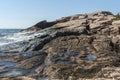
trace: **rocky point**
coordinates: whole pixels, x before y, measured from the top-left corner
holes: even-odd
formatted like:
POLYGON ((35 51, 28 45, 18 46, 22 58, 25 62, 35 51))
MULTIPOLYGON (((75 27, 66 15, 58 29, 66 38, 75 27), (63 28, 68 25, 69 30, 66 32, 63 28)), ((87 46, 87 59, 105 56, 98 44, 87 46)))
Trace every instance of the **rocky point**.
MULTIPOLYGON (((17 76, 14 77, 8 76, 4 78, 1 78, 1 80, 15 80, 46 80, 57 80, 55 79, 62 80, 113 80, 111 79, 119 80, 120 78, 120 20, 116 19, 115 14, 114 16, 111 12, 105 11, 99 11, 101 12, 97 12, 86 14, 79 14, 71 16, 61 18, 51 22, 43 21, 40 22, 27 29, 21 31, 23 32, 34 31, 38 33, 45 32, 47 33, 41 36, 37 36, 33 39, 29 40, 29 43, 25 46, 23 46, 22 50, 19 52, 15 52, 13 57, 11 61, 17 63, 17 65, 13 68, 25 69, 27 73, 17 76)), ((5 70, 0 70, 0 74, 1 72, 3 73, 7 71, 5 70)), ((10 56, 7 57, 11 58, 10 56)), ((9 54, 11 53, 6 53, 9 54)))

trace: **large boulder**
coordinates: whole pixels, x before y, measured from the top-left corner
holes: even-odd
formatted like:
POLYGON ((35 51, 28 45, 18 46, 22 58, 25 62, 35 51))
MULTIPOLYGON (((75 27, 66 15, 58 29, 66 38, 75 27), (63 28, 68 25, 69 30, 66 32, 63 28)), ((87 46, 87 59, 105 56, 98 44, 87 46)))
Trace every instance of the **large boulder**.
POLYGON ((22 31, 36 31, 50 27, 56 24, 58 22, 54 21, 52 22, 48 22, 45 20, 42 21, 36 24, 31 27, 28 28, 22 31))

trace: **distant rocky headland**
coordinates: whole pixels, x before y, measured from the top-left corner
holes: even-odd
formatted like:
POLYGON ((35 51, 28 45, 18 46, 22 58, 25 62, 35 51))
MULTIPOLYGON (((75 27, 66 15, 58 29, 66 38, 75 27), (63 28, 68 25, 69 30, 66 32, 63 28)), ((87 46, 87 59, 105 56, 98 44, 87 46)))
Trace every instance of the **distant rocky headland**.
MULTIPOLYGON (((16 52, 10 51, 14 54, 18 53, 22 53, 22 55, 23 56, 19 55, 12 57, 12 62, 16 62, 18 63, 15 67, 20 69, 24 69, 28 71, 29 72, 19 76, 2 78, 0 79, 17 80, 69 80, 113 80, 111 79, 119 80, 120 78, 120 20, 117 19, 111 12, 105 11, 99 11, 101 12, 96 12, 85 14, 79 14, 71 16, 61 18, 54 21, 48 22, 45 20, 38 23, 34 25, 33 26, 21 31, 22 32, 28 32, 33 31, 38 34, 34 37, 35 38, 29 40, 25 45, 20 48, 19 47, 20 51, 16 52)), ((3 72, 5 71, 0 71, 3 72)))

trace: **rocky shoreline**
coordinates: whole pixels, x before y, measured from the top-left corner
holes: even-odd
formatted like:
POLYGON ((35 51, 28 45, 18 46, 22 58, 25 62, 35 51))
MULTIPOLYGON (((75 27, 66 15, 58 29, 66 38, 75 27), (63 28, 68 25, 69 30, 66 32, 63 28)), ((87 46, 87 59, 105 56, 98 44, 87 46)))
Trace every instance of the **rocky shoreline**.
MULTIPOLYGON (((62 80, 113 80, 111 79, 119 80, 120 78, 120 25, 120 20, 117 20, 115 16, 110 12, 106 11, 99 11, 101 12, 97 12, 86 14, 80 14, 61 18, 52 22, 42 21, 29 28, 22 31, 23 32, 34 31, 39 34, 39 33, 43 33, 45 34, 34 36, 36 37, 28 41, 26 45, 22 46, 20 51, 10 52, 7 53, 3 52, 4 56, 0 56, 1 61, 8 59, 13 63, 9 63, 12 64, 10 70, 7 68, 3 70, 0 70, 1 76, 1 80, 57 80, 55 79, 62 80), (14 73, 19 75, 8 75, 9 74, 11 70, 11 72, 13 71, 17 73, 14 73)), ((5 64, 1 64, 0 66, 2 66, 5 64)))

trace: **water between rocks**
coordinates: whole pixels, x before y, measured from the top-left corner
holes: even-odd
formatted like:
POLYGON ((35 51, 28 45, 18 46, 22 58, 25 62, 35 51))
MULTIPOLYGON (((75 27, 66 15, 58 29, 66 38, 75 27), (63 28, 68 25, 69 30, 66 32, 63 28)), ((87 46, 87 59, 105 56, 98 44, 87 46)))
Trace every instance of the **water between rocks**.
POLYGON ((15 56, 22 56, 26 58, 27 57, 32 55, 26 55, 25 53, 21 53, 21 52, 29 42, 29 40, 34 39, 36 37, 42 36, 43 35, 47 33, 45 32, 32 32, 34 31, 28 32, 18 32, 21 30, 10 30, 6 29, 8 30, 0 30, 0 34, 2 34, 2 36, 0 36, 0 77, 12 77, 25 75, 31 73, 33 71, 34 71, 35 68, 29 69, 24 69, 15 67, 20 63, 18 62, 16 62, 12 61, 15 56))
MULTIPOLYGON (((5 59, 1 59, 0 62, 0 77, 12 77, 24 75, 30 72, 30 70, 29 70, 18 68, 15 66, 19 64, 18 62, 14 62, 10 61, 12 60, 12 57, 11 58, 5 59)), ((11 55, 6 55, 6 53, 1 53, 2 55, 2 57, 7 57, 11 56, 14 54, 15 55, 15 53, 14 53, 11 55), (5 56, 3 56, 3 55, 4 55, 5 56)), ((17 53, 16 53, 17 56, 19 54, 17 53)), ((8 53, 7 52, 7 54, 8 54, 8 53)), ((1 57, 1 56, 0 55, 0 57, 1 57)))

